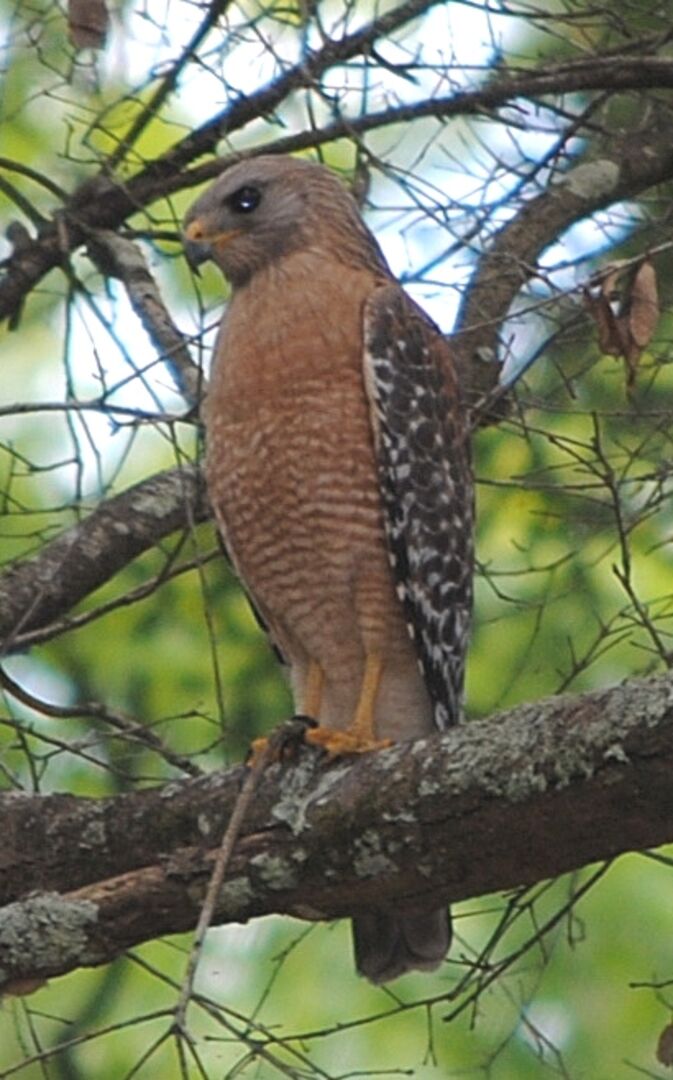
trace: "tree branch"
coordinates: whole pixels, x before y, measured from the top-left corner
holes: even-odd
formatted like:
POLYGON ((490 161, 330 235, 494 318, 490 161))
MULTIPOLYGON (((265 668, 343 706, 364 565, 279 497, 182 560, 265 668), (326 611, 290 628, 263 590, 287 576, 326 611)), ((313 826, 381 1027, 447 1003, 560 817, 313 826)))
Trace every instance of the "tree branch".
MULTIPOLYGON (((163 195, 169 194, 186 186, 180 170, 196 158, 215 151, 218 141, 261 117, 268 116, 296 90, 313 85, 332 67, 367 51, 375 41, 401 27, 434 5, 438 0, 405 0, 401 4, 352 33, 337 39, 328 39, 320 49, 307 55, 254 94, 237 96, 233 103, 177 143, 165 154, 153 160, 127 183, 108 176, 108 168, 88 179, 75 191, 54 222, 45 223, 33 241, 21 246, 7 262, 5 275, 0 280, 0 320, 16 318, 26 297, 46 274, 67 259, 69 253, 86 241, 88 232, 93 229, 118 227, 126 218, 163 195)), ((134 137, 132 129, 121 145, 134 137)))
POLYGON ((103 275, 119 279, 123 284, 132 307, 155 346, 160 358, 164 360, 183 398, 192 409, 196 409, 200 403, 205 384, 203 373, 192 359, 185 338, 175 324, 166 306, 141 250, 136 243, 109 230, 100 230, 89 240, 88 253, 103 275))
POLYGON ((631 197, 656 184, 673 177, 673 149, 666 133, 671 115, 654 109, 647 131, 614 131, 594 147, 591 158, 583 160, 522 206, 517 213, 498 233, 478 264, 464 295, 456 321, 454 343, 460 353, 464 371, 469 372, 473 399, 491 391, 498 377, 498 366, 485 358, 497 356, 499 336, 503 322, 522 287, 536 274, 539 256, 573 224, 608 206, 631 197))
MULTIPOLYGON (((216 907, 214 922, 242 921, 274 911, 311 919, 333 918, 391 905, 409 910, 527 884, 624 852, 672 841, 673 680, 662 676, 582 695, 556 697, 483 721, 468 723, 440 737, 395 746, 387 751, 327 764, 317 752, 304 748, 296 764, 273 766, 264 776, 245 822, 216 907)), ((218 840, 231 814, 245 773, 239 768, 101 800, 64 796, 0 795, 4 840, 1 857, 0 983, 43 978, 111 959, 133 944, 192 927, 196 922, 218 840)))
POLYGON ((22 635, 43 627, 69 610, 139 555, 179 529, 207 520, 209 512, 202 476, 197 466, 185 465, 156 475, 105 501, 80 523, 68 529, 46 544, 34 555, 14 563, 0 575, 0 654, 6 655, 24 646, 22 635))
MULTIPOLYGON (((433 5, 426 0, 410 0, 355 33, 326 45, 253 95, 242 96, 126 182, 99 174, 81 184, 54 221, 46 222, 34 238, 21 245, 6 262, 4 275, 0 280, 0 320, 15 317, 27 296, 43 277, 67 258, 68 254, 87 241, 90 230, 101 228, 116 229, 130 216, 157 199, 196 184, 217 173, 244 154, 231 155, 200 170, 183 171, 192 161, 215 150, 218 141, 273 111, 296 89, 313 86, 328 69, 365 51, 380 37, 403 25, 433 5)), ((538 99, 542 96, 584 91, 618 92, 673 87, 673 60, 667 57, 624 54, 596 57, 547 66, 545 71, 502 72, 475 90, 432 97, 419 102, 389 108, 357 117, 340 119, 322 129, 257 148, 256 152, 314 145, 425 117, 447 120, 453 116, 490 113, 519 98, 538 99)), ((640 190, 657 181, 656 177, 641 184, 640 190)))
MULTIPOLYGON (((594 57, 546 66, 544 71, 526 69, 521 72, 504 70, 476 89, 432 96, 416 102, 392 105, 378 111, 372 110, 354 117, 341 117, 323 126, 287 136, 250 151, 227 155, 188 171, 179 171, 205 153, 213 152, 218 141, 244 126, 257 116, 269 114, 266 97, 259 100, 263 111, 251 112, 252 96, 230 107, 211 119, 129 181, 129 189, 136 201, 144 204, 170 192, 214 178, 235 161, 264 152, 289 152, 332 142, 338 139, 427 118, 445 121, 458 116, 489 115, 520 98, 537 102, 541 97, 562 95, 575 92, 612 92, 673 87, 673 59, 651 55, 620 54, 606 57, 594 57)), ((283 99, 276 101, 278 80, 258 93, 273 95, 275 108, 283 99)), ((292 68, 283 78, 292 79, 307 72, 292 68)))

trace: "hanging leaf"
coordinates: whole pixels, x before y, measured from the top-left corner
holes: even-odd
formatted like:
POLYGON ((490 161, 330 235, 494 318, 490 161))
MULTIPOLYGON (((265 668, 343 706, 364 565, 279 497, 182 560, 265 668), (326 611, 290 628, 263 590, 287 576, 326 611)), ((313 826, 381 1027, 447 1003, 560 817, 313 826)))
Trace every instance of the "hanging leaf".
POLYGON ((656 1053, 657 1060, 663 1065, 673 1067, 673 1023, 669 1023, 663 1030, 659 1038, 656 1053))
POLYGON ((638 268, 633 281, 630 296, 630 305, 628 318, 630 334, 634 342, 642 349, 646 348, 653 336, 658 320, 660 312, 659 308, 656 273, 650 259, 645 259, 638 268))
POLYGON ((594 297, 587 288, 584 295, 586 305, 598 327, 598 341, 601 352, 608 355, 621 355, 623 348, 623 344, 619 325, 607 297, 602 293, 594 297))
POLYGON ((607 355, 621 356, 625 360, 627 389, 631 390, 634 385, 641 355, 652 339, 660 313, 657 287, 656 272, 649 258, 645 258, 634 266, 616 263, 600 276, 598 296, 588 288, 584 290, 585 303, 597 326, 599 348, 607 355))
POLYGON ((109 14, 107 9, 106 0, 68 0, 68 24, 70 40, 76 49, 90 48, 99 49, 104 47, 109 25, 109 14))

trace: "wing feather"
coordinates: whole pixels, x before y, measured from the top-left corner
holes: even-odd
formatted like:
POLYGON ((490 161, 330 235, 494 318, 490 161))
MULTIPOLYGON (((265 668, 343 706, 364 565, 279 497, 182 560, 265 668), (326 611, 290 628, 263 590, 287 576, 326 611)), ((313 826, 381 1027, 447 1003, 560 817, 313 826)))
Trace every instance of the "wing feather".
POLYGON ((465 660, 472 602, 473 540, 473 492, 468 429, 449 349, 437 327, 398 285, 390 283, 375 290, 366 303, 364 317, 364 377, 370 404, 388 546, 396 584, 434 708, 436 726, 442 730, 460 720, 465 660))

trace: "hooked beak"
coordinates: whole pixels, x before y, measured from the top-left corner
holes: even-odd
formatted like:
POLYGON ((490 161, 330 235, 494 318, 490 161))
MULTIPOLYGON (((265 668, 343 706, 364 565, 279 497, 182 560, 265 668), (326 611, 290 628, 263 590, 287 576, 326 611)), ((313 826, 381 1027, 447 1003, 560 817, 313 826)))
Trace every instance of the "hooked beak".
POLYGON ((232 239, 240 233, 239 229, 226 230, 219 233, 207 235, 201 220, 197 218, 186 225, 184 232, 184 246, 186 258, 192 270, 198 274, 200 265, 213 258, 215 247, 224 246, 232 239))
POLYGON ((198 275, 200 274, 200 265, 212 258, 212 252, 208 244, 185 240, 183 245, 187 262, 191 270, 198 275))
POLYGON ((204 231, 200 221, 197 219, 186 225, 184 232, 184 248, 187 261, 189 266, 196 274, 200 273, 199 266, 213 257, 210 243, 204 239, 204 231))

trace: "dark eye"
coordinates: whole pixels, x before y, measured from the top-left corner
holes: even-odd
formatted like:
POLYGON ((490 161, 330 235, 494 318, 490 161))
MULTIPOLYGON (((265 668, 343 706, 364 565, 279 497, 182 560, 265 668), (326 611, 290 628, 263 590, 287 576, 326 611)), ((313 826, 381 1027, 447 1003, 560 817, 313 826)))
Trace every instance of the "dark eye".
POLYGON ((260 203, 262 198, 261 193, 258 188, 250 185, 244 185, 238 189, 225 200, 227 204, 233 212, 244 214, 250 213, 256 209, 260 203))

